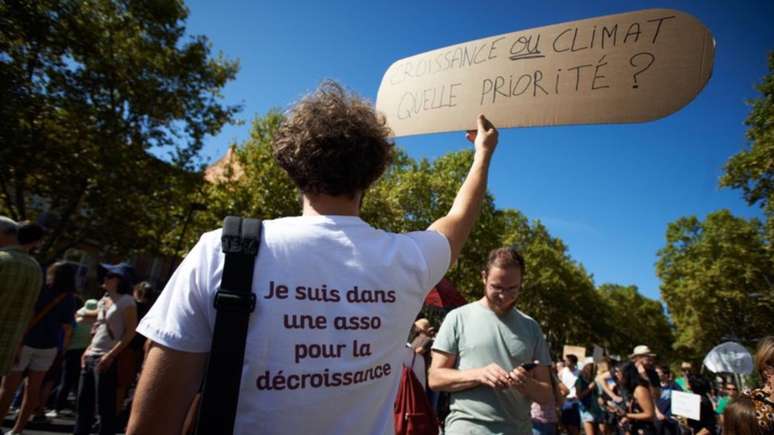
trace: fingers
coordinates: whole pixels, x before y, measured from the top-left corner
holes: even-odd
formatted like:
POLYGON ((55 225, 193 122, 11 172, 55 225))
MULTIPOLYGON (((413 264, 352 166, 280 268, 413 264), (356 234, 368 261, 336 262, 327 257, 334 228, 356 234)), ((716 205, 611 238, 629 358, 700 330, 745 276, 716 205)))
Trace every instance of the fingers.
POLYGON ((508 373, 498 365, 493 363, 483 369, 481 382, 491 387, 501 389, 510 387, 510 379, 508 373))
POLYGON ((489 387, 499 389, 504 388, 505 384, 502 379, 495 375, 491 373, 485 373, 484 376, 483 383, 489 387))
POLYGON ((487 121, 488 122, 483 114, 479 114, 477 118, 477 128, 478 132, 484 132, 487 130, 486 125, 487 121))
POLYGON ((511 381, 512 385, 518 387, 522 386, 526 383, 529 376, 528 372, 524 369, 520 367, 515 368, 510 374, 511 381))
POLYGON ((494 126, 483 114, 479 114, 477 118, 477 125, 478 129, 476 130, 480 133, 483 132, 490 133, 495 130, 494 126))
POLYGON ((498 134, 497 130, 494 126, 483 114, 479 114, 476 121, 477 125, 476 129, 466 131, 466 139, 473 143, 480 141, 488 147, 490 147, 496 144, 498 134))

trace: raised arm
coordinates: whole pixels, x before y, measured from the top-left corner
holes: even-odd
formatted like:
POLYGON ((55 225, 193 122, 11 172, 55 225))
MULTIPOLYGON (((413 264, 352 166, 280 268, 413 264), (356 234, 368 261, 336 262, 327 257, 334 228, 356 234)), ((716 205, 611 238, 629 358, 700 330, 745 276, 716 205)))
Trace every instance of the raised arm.
POLYGON ((454 264, 460 253, 465 241, 470 233, 479 215, 481 205, 486 189, 490 161, 498 140, 498 133, 494 126, 481 113, 477 120, 477 130, 468 132, 466 138, 475 144, 474 161, 465 180, 457 194, 451 208, 447 214, 430 225, 429 229, 437 231, 446 236, 450 244, 451 250, 451 264, 454 264))
POLYGON ((178 351, 153 343, 147 355, 135 395, 126 434, 131 435, 156 435, 179 434, 191 403, 201 383, 208 353, 192 353, 178 351))

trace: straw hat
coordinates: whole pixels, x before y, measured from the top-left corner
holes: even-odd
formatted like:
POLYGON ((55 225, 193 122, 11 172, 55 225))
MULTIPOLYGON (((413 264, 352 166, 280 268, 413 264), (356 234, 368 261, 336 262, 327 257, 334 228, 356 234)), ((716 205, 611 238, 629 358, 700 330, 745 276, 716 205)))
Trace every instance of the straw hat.
POLYGON ((652 352, 648 346, 646 345, 639 345, 634 348, 633 352, 629 356, 630 359, 635 357, 638 356, 652 356, 652 357, 656 356, 656 354, 652 352))

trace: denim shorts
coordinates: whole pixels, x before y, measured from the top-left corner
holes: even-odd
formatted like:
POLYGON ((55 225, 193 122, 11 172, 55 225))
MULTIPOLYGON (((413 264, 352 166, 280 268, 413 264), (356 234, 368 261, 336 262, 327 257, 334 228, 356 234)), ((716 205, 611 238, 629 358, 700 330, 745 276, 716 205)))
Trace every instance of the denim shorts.
POLYGON ((594 423, 599 421, 599 418, 592 413, 586 410, 581 407, 579 410, 580 413, 580 417, 581 421, 586 422, 590 422, 594 423))

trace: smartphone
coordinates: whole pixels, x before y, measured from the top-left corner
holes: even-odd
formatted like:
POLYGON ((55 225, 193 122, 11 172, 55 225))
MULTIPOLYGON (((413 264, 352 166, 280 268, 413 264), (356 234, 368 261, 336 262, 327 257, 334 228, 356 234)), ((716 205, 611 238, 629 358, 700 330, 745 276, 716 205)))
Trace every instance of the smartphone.
POLYGON ((519 366, 527 371, 529 371, 531 370, 537 366, 537 364, 533 362, 527 362, 529 363, 524 363, 519 366))

